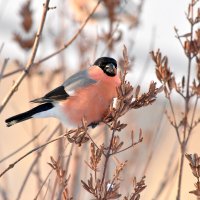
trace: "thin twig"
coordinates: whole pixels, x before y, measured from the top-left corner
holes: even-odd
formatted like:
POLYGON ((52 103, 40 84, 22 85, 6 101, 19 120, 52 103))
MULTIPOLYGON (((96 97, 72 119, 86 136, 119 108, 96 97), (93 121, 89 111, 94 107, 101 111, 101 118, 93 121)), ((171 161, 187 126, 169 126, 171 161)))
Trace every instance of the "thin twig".
POLYGON ((166 194, 164 198, 164 200, 168 200, 171 198, 169 198, 174 188, 176 183, 176 179, 178 171, 178 162, 176 165, 176 168, 174 168, 174 171, 170 178, 171 182, 170 180, 170 184, 166 192, 165 191, 166 194))
POLYGON ((110 141, 109 148, 106 154, 104 167, 103 172, 101 183, 101 189, 105 178, 107 166, 108 165, 108 161, 110 157, 110 153, 112 145, 115 132, 115 129, 114 131, 113 129, 112 134, 110 141))
POLYGON ((57 55, 64 50, 70 45, 73 43, 83 30, 86 25, 92 16, 95 12, 102 0, 99 0, 91 12, 81 26, 73 37, 68 41, 64 44, 64 46, 55 52, 38 61, 35 63, 33 64, 36 65, 37 65, 57 55))
MULTIPOLYGON (((93 139, 87 131, 86 134, 89 138, 93 144, 94 144, 97 149, 102 150, 100 148, 93 139)), ((102 153, 106 158, 106 155, 103 151, 102 153)))
POLYGON ((178 140, 178 141, 181 146, 181 141, 179 133, 178 126, 176 120, 175 114, 172 102, 170 95, 169 94, 168 98, 171 110, 173 118, 174 124, 174 126, 178 140))
MULTIPOLYGON (((41 189, 40 188, 41 178, 40 160, 38 159, 37 163, 36 161, 35 172, 35 176, 37 184, 37 190, 41 189)), ((32 88, 34 87, 31 87, 35 84, 32 85, 32 79, 30 75, 28 78, 27 76, 28 91, 29 99, 33 99, 34 97, 32 93, 33 89, 32 88)), ((36 126, 35 125, 35 121, 33 120, 31 120, 31 133, 33 138, 35 135, 36 126)), ((36 147, 40 145, 39 140, 40 139, 37 139, 33 141, 33 147, 36 147)), ((39 150, 37 153, 40 154, 39 150)))
MULTIPOLYGON (((38 65, 47 60, 55 56, 66 49, 67 47, 73 43, 83 30, 86 25, 92 16, 95 12, 102 0, 99 0, 94 8, 83 23, 78 30, 70 40, 66 42, 62 48, 53 53, 38 61, 34 63, 32 63, 32 67, 36 65, 38 65)), ((15 74, 21 71, 25 71, 26 73, 26 69, 18 69, 16 70, 15 70, 4 75, 3 76, 2 78, 5 78, 15 74)))
POLYGON ((159 118, 159 120, 157 124, 154 136, 153 141, 151 144, 149 151, 148 149, 149 154, 145 165, 144 164, 144 169, 142 173, 142 177, 143 176, 145 175, 148 168, 151 162, 153 156, 156 149, 159 144, 158 140, 159 136, 161 136, 160 132, 164 119, 164 113, 163 115, 165 108, 166 110, 166 103, 163 107, 163 108, 160 115, 162 115, 159 118))
POLYGON ((15 165, 22 160, 34 152, 42 148, 43 148, 49 144, 56 141, 61 139, 65 137, 67 133, 64 134, 52 140, 45 142, 44 144, 37 147, 31 150, 22 156, 14 162, 9 165, 0 175, 1 178, 5 173, 13 168, 14 168, 15 165))
POLYGON ((35 200, 37 200, 40 193, 42 189, 46 183, 48 179, 53 171, 53 169, 50 170, 50 171, 43 182, 40 189, 34 199, 35 200))
POLYGON ((175 27, 174 29, 176 34, 176 38, 177 38, 181 46, 184 51, 185 55, 188 56, 186 53, 184 46, 184 45, 179 34, 178 33, 178 29, 175 27))
MULTIPOLYGON (((141 70, 140 69, 140 74, 138 79, 137 80, 138 83, 136 85, 140 84, 140 86, 145 79, 145 77, 148 71, 150 64, 150 59, 149 55, 148 55, 145 60, 144 64, 141 70)), ((156 27, 154 26, 151 33, 151 37, 149 47, 149 51, 151 51, 151 49, 154 49, 156 38, 156 27)))
MULTIPOLYGON (((179 173, 178 184, 177 195, 176 200, 180 200, 181 198, 182 178, 183 176, 183 170, 185 155, 186 145, 186 141, 188 136, 186 135, 187 133, 187 125, 188 125, 187 121, 189 112, 190 90, 190 86, 191 70, 192 60, 194 57, 192 56, 192 52, 190 51, 187 57, 188 57, 188 64, 187 79, 186 88, 185 105, 184 119, 185 121, 183 131, 183 140, 181 144, 181 159, 179 173)), ((194 24, 192 23, 190 23, 190 43, 194 42, 193 41, 194 24)), ((194 7, 192 6, 195 6, 191 4, 192 8, 191 9, 191 19, 194 20, 194 14, 193 16, 194 7)), ((192 131, 188 132, 188 135, 192 133, 190 132, 192 131)))
POLYGON ((115 27, 109 35, 109 38, 107 38, 107 41, 105 46, 101 54, 99 55, 103 56, 106 52, 108 49, 109 45, 113 42, 114 38, 113 37, 116 32, 120 30, 118 29, 120 24, 120 21, 118 21, 115 27))
POLYGON ((38 162, 41 155, 42 154, 38 154, 37 156, 32 163, 27 173, 26 174, 26 175, 23 181, 17 196, 16 199, 16 200, 20 200, 21 198, 21 196, 23 192, 27 182, 30 176, 30 175, 33 171, 33 169, 38 162))
MULTIPOLYGON (((64 169, 63 173, 64 172, 62 175, 62 178, 61 179, 65 177, 66 177, 66 176, 69 171, 69 165, 71 160, 73 147, 74 147, 74 145, 72 142, 69 154, 65 167, 62 169, 64 169)), ((58 156, 58 160, 57 163, 59 163, 60 167, 64 164, 60 162, 64 161, 61 159, 63 155, 60 154, 64 154, 65 151, 68 145, 70 145, 70 143, 68 143, 68 144, 64 149, 58 156)), ((59 194, 57 198, 60 199, 61 199, 61 197, 63 193, 63 190, 64 192, 66 186, 64 182, 63 182, 60 187, 60 191, 57 193, 59 194)), ((69 178, 66 179, 69 180, 69 178)), ((70 173, 69 176, 70 178, 70 173)))
POLYGON ((3 101, 0 108, 0 113, 1 113, 7 104, 8 102, 16 91, 19 86, 24 79, 27 75, 33 65, 34 60, 36 55, 39 44, 40 39, 44 25, 47 13, 48 9, 49 11, 49 6, 50 0, 46 0, 46 1, 43 5, 43 12, 40 24, 35 38, 34 44, 32 48, 32 52, 30 57, 26 65, 25 69, 20 76, 6 96, 3 101))
MULTIPOLYGON (((39 159, 42 154, 42 152, 43 152, 45 148, 41 149, 34 160, 33 160, 31 165, 27 173, 26 174, 25 178, 24 178, 23 182, 19 191, 16 199, 20 199, 26 184, 29 178, 31 173, 32 173, 34 167, 38 162, 39 159)), ((54 135, 57 131, 59 126, 59 124, 53 131, 50 135, 46 140, 47 141, 49 141, 54 135)))
POLYGON ((0 55, 4 47, 4 43, 2 43, 0 47, 0 55))
POLYGON ((115 155, 125 151, 129 149, 142 142, 143 138, 142 137, 138 139, 140 140, 136 141, 138 142, 134 142, 133 136, 131 136, 132 143, 128 146, 124 148, 121 150, 111 153, 110 152, 110 156, 113 155, 115 155))
POLYGON ((50 183, 50 180, 49 180, 47 188, 43 198, 43 200, 45 200, 45 198, 46 198, 49 187, 50 183))
MULTIPOLYGON (((164 190, 165 186, 167 183, 168 182, 170 181, 170 172, 173 165, 173 162, 176 161, 176 165, 175 166, 178 166, 178 162, 175 159, 176 153, 174 152, 177 152, 177 143, 175 140, 175 142, 172 149, 168 159, 168 162, 166 166, 162 182, 161 181, 160 186, 157 192, 157 195, 156 195, 158 199, 159 194, 164 190)), ((178 168, 176 167, 174 168, 177 168, 178 171, 178 168)))
POLYGON ((13 75, 17 73, 25 70, 25 68, 19 68, 21 69, 17 69, 11 72, 9 72, 3 75, 2 78, 3 79, 13 75))
POLYGON ((5 58, 7 59, 4 59, 3 65, 0 73, 0 81, 2 79, 4 72, 9 60, 9 58, 5 58))
POLYGON ((178 90, 175 91, 185 100, 185 98, 186 98, 184 94, 178 90))
MULTIPOLYGON (((168 185, 170 185, 169 191, 170 190, 172 190, 173 186, 171 189, 172 182, 174 179, 174 178, 178 171, 178 161, 177 164, 176 164, 171 172, 172 173, 169 173, 167 177, 160 183, 160 186, 154 198, 152 199, 155 200, 160 199, 160 196, 164 190, 167 186, 168 185)), ((164 198, 167 199, 169 198, 164 198)), ((168 194, 169 196, 169 193, 168 194)))
POLYGON ((36 139, 43 133, 47 126, 46 126, 42 128, 37 135, 36 135, 30 140, 16 150, 0 160, 0 164, 1 163, 14 155, 23 149, 31 143, 36 139))
POLYGON ((191 135, 191 131, 193 130, 194 126, 193 124, 195 115, 197 108, 198 101, 199 97, 197 95, 196 97, 195 104, 193 109, 191 122, 190 125, 188 132, 188 135, 186 141, 186 146, 188 142, 191 135))

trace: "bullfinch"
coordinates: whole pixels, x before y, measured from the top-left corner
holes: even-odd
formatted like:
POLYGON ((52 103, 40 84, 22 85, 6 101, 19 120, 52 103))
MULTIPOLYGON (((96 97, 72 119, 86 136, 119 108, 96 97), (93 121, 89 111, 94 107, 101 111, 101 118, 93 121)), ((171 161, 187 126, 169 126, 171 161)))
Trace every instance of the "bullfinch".
POLYGON ((93 65, 87 69, 81 71, 71 76, 60 86, 51 91, 42 97, 35 99, 30 102, 34 103, 38 103, 39 105, 30 110, 20 114, 16 115, 5 120, 7 126, 9 127, 17 123, 33 118, 40 118, 53 117, 58 119, 67 127, 79 127, 82 123, 82 119, 84 118, 89 126, 94 126, 101 122, 107 112, 112 101, 117 95, 116 89, 121 83, 120 79, 117 73, 117 63, 115 59, 108 57, 101 57, 95 61, 93 65))

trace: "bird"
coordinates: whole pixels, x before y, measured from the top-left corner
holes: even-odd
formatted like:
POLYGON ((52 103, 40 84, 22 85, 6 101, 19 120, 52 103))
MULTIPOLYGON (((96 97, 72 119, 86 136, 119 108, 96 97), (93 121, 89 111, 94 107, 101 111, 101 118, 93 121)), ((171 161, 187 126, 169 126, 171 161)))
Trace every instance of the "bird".
POLYGON ((100 57, 95 61, 93 65, 86 69, 80 71, 71 76, 61 85, 57 87, 40 98, 35 99, 29 102, 39 104, 39 105, 27 111, 17 115, 11 117, 5 120, 7 127, 9 127, 17 123, 19 123, 32 118, 43 118, 52 117, 56 118, 66 127, 71 127, 76 128, 81 126, 83 118, 87 123, 88 127, 90 126, 93 128, 97 126, 103 119, 106 115, 113 100, 113 98, 117 98, 117 87, 120 87, 121 81, 117 72, 117 61, 110 57, 100 57))

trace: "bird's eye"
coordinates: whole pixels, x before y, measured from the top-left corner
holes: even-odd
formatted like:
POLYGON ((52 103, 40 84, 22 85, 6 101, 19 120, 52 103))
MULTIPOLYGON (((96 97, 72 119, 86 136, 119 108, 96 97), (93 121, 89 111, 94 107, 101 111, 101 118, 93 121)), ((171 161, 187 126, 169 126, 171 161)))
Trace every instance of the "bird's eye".
POLYGON ((108 63, 110 64, 107 64, 105 68, 116 68, 116 66, 112 63, 108 63))
POLYGON ((117 70, 115 65, 111 63, 110 63, 105 66, 103 71, 109 76, 115 76, 116 74, 116 72, 117 70))

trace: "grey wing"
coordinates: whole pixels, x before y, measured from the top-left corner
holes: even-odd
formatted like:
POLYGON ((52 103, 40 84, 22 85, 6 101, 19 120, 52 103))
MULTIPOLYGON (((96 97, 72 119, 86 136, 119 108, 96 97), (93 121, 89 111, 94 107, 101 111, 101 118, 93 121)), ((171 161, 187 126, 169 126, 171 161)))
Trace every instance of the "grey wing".
POLYGON ((93 79, 91 79, 88 75, 88 71, 86 70, 82 70, 84 71, 81 71, 73 75, 66 80, 63 84, 65 91, 70 95, 74 93, 74 91, 75 91, 80 88, 90 86, 88 85, 95 84, 97 81, 93 79))
POLYGON ((70 77, 60 86, 51 91, 41 98, 35 99, 30 102, 37 103, 42 103, 60 101, 65 100, 78 89, 84 87, 88 86, 92 84, 94 84, 98 81, 92 80, 94 79, 89 78, 87 70, 83 70, 75 74, 70 77))

